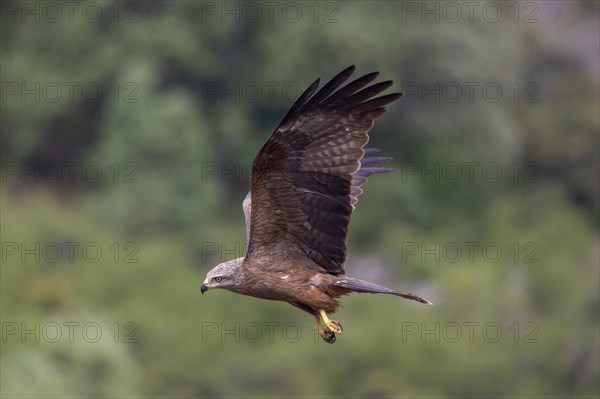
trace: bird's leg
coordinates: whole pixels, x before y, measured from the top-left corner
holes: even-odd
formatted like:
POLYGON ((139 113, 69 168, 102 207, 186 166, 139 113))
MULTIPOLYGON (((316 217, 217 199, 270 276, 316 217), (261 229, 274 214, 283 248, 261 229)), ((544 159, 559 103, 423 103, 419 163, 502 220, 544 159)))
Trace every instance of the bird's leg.
POLYGON ((319 312, 327 329, 336 334, 341 334, 343 331, 342 325, 337 321, 329 319, 325 311, 323 310, 319 310, 319 312))
POLYGON ((332 344, 336 342, 336 337, 335 333, 330 330, 321 323, 321 320, 318 314, 314 314, 315 317, 319 334, 327 343, 332 344))

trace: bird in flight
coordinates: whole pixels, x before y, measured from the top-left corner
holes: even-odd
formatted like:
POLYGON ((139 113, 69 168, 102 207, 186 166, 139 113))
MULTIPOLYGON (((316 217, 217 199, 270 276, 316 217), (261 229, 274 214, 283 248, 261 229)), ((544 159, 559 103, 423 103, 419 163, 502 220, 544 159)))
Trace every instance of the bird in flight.
POLYGON ((317 92, 320 80, 316 80, 297 100, 254 160, 250 178, 250 191, 243 202, 246 230, 247 256, 219 264, 209 271, 201 287, 202 295, 209 289, 218 288, 253 297, 287 302, 313 315, 316 320, 319 334, 329 344, 335 343, 337 334, 343 333, 341 324, 327 316, 339 308, 338 297, 354 292, 390 294, 427 304, 432 302, 411 293, 404 293, 356 278, 345 275, 346 245, 349 222, 363 186, 371 174, 391 172, 391 169, 372 165, 392 159, 375 155, 379 150, 364 147, 369 139, 368 134, 377 119, 387 111, 385 106, 399 98, 401 93, 376 96, 392 85, 392 80, 370 85, 377 76, 376 72, 365 75, 340 88, 353 74, 355 67, 351 66, 341 72, 317 92))

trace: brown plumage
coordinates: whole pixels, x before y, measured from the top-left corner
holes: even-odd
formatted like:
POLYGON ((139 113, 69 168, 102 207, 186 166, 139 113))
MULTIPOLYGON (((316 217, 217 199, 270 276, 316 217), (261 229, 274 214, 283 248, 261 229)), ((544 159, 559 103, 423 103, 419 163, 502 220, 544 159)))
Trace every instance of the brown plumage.
POLYGON ((392 80, 368 86, 378 76, 377 72, 368 74, 337 90, 354 72, 353 65, 337 75, 318 92, 319 80, 315 81, 297 100, 255 159, 250 180, 250 190, 243 204, 247 235, 247 253, 245 257, 220 264, 210 271, 201 288, 202 293, 211 288, 223 288, 238 293, 265 299, 284 301, 315 315, 321 336, 326 342, 333 343, 342 331, 340 323, 327 317, 327 313, 334 313, 340 305, 336 298, 353 292, 390 294, 429 304, 427 300, 412 294, 407 294, 345 275, 346 243, 350 219, 363 185, 371 174, 389 172, 393 169, 367 165, 386 161, 392 158, 374 156, 376 149, 364 149, 375 120, 386 112, 386 105, 398 99, 402 94, 396 93, 375 97, 393 84, 392 80))

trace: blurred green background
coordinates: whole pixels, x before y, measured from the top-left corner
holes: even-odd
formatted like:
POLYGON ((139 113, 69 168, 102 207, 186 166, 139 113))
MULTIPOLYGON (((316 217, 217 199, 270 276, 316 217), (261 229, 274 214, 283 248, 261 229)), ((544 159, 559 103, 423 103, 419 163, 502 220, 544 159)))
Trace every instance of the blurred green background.
POLYGON ((2 2, 1 31, 1 325, 1 397, 535 397, 599 397, 599 86, 598 1, 416 2, 72 2, 2 2), (325 80, 354 63, 360 74, 378 70, 405 94, 375 126, 369 144, 383 149, 398 173, 371 177, 354 215, 349 236, 348 274, 428 297, 436 304, 430 308, 392 297, 359 295, 343 298, 344 307, 335 316, 346 328, 333 347, 315 338, 312 317, 290 306, 216 291, 200 296, 199 288, 206 272, 217 263, 243 255, 245 232, 241 207, 253 158, 299 94, 318 76, 325 80))

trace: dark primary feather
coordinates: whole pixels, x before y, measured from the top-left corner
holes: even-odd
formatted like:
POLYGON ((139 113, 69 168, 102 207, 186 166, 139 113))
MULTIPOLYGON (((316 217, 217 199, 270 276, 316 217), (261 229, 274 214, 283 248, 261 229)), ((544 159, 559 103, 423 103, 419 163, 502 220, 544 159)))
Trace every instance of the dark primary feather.
POLYGON ((296 101, 279 126, 256 157, 251 174, 251 197, 250 234, 247 257, 259 256, 264 247, 285 247, 307 256, 325 271, 332 274, 344 274, 344 265, 346 258, 346 241, 351 214, 368 176, 374 173, 386 173, 392 169, 371 166, 360 167, 390 160, 386 157, 372 156, 377 150, 363 151, 375 119, 386 111, 384 106, 400 97, 399 93, 375 97, 391 85, 390 81, 367 86, 378 76, 376 72, 361 77, 341 88, 354 71, 354 67, 348 67, 317 92, 318 80, 296 101))

